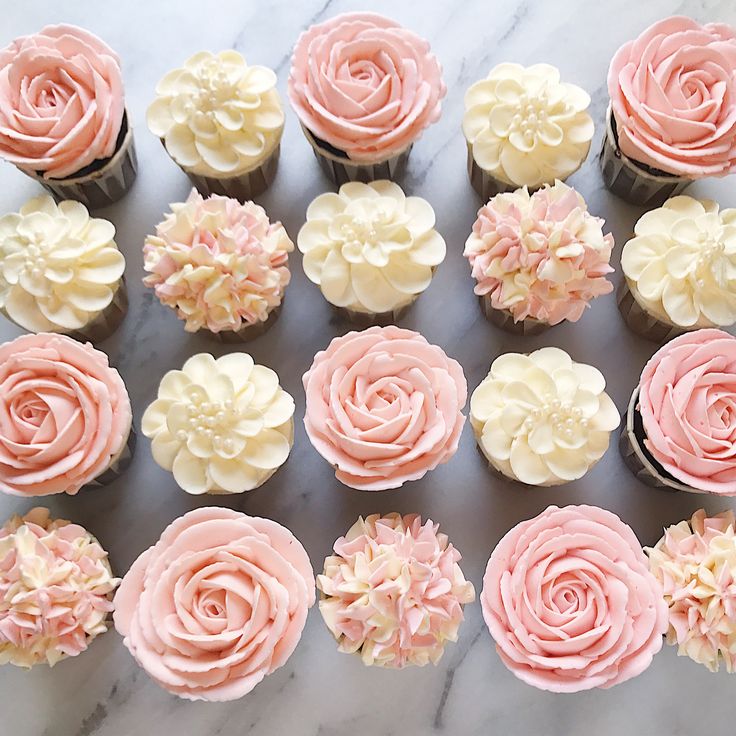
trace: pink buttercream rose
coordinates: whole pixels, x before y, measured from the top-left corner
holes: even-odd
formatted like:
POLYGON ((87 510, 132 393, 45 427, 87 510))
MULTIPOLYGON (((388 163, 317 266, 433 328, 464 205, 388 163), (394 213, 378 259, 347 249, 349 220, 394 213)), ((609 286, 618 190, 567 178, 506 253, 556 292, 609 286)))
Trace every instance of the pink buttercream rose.
POLYGON ((723 176, 736 169, 736 31, 726 24, 709 24, 702 26, 690 18, 676 16, 654 23, 636 39, 625 44, 615 54, 608 72, 608 86, 621 151, 633 160, 662 171, 693 179, 708 176, 723 176))
POLYGON ((130 401, 123 381, 118 372, 109 366, 107 356, 91 346, 62 335, 41 333, 22 336, 0 346, 0 491, 19 496, 38 496, 65 492, 73 495, 106 470, 123 449, 128 438, 132 420, 130 401))
POLYGON ((92 33, 71 25, 45 26, 39 33, 17 39, 0 52, 0 155, 23 169, 43 172, 46 178, 64 178, 77 172, 96 160, 110 157, 114 152, 124 113, 124 95, 119 60, 114 51, 92 33))
POLYGON ((646 437, 644 444, 655 460, 672 476, 699 491, 729 496, 736 495, 736 337, 717 329, 701 329, 675 338, 655 353, 643 370, 639 386, 639 408, 646 437))
POLYGON ((164 689, 189 700, 228 701, 247 695, 264 677, 283 665, 297 646, 309 609, 315 599, 313 571, 306 551, 290 531, 272 520, 247 516, 227 508, 205 507, 185 514, 167 527, 156 544, 140 555, 126 574, 115 597, 114 623, 126 646, 146 672, 164 689))
POLYGON ((501 659, 516 677, 533 686, 555 692, 575 692, 596 687, 609 688, 643 672, 660 649, 667 626, 667 608, 660 585, 648 569, 647 559, 633 531, 611 512, 591 506, 548 507, 539 517, 519 523, 502 538, 490 557, 484 578, 481 599, 483 614, 501 659))
POLYGON ((348 486, 361 490, 384 490, 401 486, 404 482, 417 479, 447 460, 456 452, 465 417, 461 414, 467 398, 467 384, 460 364, 447 356, 441 348, 431 344, 420 334, 393 326, 375 327, 334 338, 326 350, 318 352, 303 379, 306 395, 305 428, 312 443, 319 453, 335 467, 337 479, 348 486))
POLYGON ((417 139, 425 128, 439 119, 442 99, 446 92, 439 64, 426 41, 389 19, 374 13, 347 13, 311 27, 300 36, 294 50, 288 88, 290 100, 302 123, 312 134, 344 152, 352 160, 369 162, 390 157, 404 150, 417 139))

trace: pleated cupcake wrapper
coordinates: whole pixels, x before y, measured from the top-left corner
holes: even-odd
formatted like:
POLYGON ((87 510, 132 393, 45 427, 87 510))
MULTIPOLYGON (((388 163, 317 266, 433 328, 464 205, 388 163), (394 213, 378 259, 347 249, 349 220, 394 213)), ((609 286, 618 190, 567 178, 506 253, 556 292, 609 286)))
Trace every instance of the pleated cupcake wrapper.
POLYGON ((335 312, 341 317, 360 327, 379 326, 385 326, 396 324, 408 311, 415 300, 398 308, 387 312, 379 313, 370 313, 332 305, 335 312))
MULTIPOLYGON (((470 182, 473 188, 481 198, 485 202, 498 194, 506 192, 513 192, 519 188, 517 185, 506 182, 495 177, 481 168, 476 162, 473 155, 472 145, 467 142, 467 165, 470 182)), ((536 191, 538 188, 529 188, 530 193, 536 191)))
POLYGON ((644 170, 620 151, 618 147, 612 125, 612 112, 610 106, 607 113, 606 134, 600 156, 600 164, 605 186, 617 196, 633 204, 654 208, 662 206, 668 199, 681 193, 693 181, 686 178, 666 175, 657 176, 644 170))
POLYGON ((218 332, 214 332, 204 329, 200 331, 215 340, 224 344, 239 344, 251 341, 264 334, 273 324, 278 318, 280 311, 280 306, 276 306, 269 314, 266 320, 253 324, 246 325, 237 330, 225 330, 218 332))
POLYGON ((662 344, 687 331, 685 328, 663 321, 647 312, 637 301, 624 276, 617 290, 617 302, 619 310, 629 328, 641 336, 654 342, 662 344))
POLYGON ((91 489, 103 487, 117 480, 128 468, 132 460, 137 442, 137 435, 132 425, 127 440, 121 451, 111 462, 108 468, 95 478, 84 486, 85 489, 91 489))
POLYGON ((400 153, 388 159, 369 164, 352 162, 348 159, 339 157, 321 148, 309 130, 302 126, 302 130, 307 140, 310 144, 319 163, 325 175, 338 186, 353 181, 368 183, 373 181, 385 179, 396 181, 404 174, 412 145, 400 153))
POLYGON ((541 334, 552 326, 547 323, 529 317, 516 323, 513 316, 510 311, 494 308, 491 302, 491 298, 489 294, 478 297, 479 299, 483 313, 490 323, 499 328, 509 333, 524 336, 533 336, 541 334))

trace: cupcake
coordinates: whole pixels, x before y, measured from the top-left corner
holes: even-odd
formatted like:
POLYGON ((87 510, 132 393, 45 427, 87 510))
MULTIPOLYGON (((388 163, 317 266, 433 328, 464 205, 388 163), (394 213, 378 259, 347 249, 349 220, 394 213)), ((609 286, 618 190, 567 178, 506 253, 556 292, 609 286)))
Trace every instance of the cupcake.
POLYGON ((402 668, 408 665, 437 664, 443 655, 446 643, 457 641, 459 628, 464 619, 462 607, 476 599, 473 584, 466 580, 459 565, 461 555, 432 521, 423 522, 420 516, 391 513, 385 516, 375 514, 358 520, 345 535, 334 543, 334 554, 325 559, 323 574, 317 577, 317 588, 322 592, 319 609, 341 652, 359 655, 364 664, 390 668, 402 668))
POLYGON ((144 247, 144 269, 150 274, 144 278, 144 284, 154 289, 156 295, 163 304, 176 310, 187 332, 207 331, 222 342, 233 343, 248 341, 263 334, 277 318, 285 289, 289 282, 288 255, 294 248, 281 222, 271 223, 263 208, 252 202, 241 203, 234 199, 214 194, 205 199, 193 188, 186 202, 171 204, 172 211, 156 227, 156 234, 147 236, 144 247))
POLYGON ((92 209, 108 206, 125 195, 135 180, 137 167, 132 128, 125 107, 120 62, 114 51, 92 33, 71 25, 50 25, 35 34, 18 38, 0 52, 0 156, 37 181, 58 200, 74 199, 92 209))
POLYGON ((134 658, 159 686, 186 700, 219 702, 234 700, 247 694, 267 675, 284 665, 298 644, 309 609, 315 601, 314 576, 306 550, 288 529, 269 519, 252 517, 226 508, 206 507, 189 512, 167 526, 157 543, 140 555, 123 579, 115 597, 114 624, 134 658))
POLYGON ((679 336, 664 345, 647 363, 630 400, 625 424, 621 436, 620 449, 626 464, 641 481, 652 486, 684 491, 736 497, 736 337, 717 329, 702 329, 679 336))
POLYGON ((666 637, 667 644, 678 645, 678 655, 688 657, 716 673, 722 661, 728 673, 736 672, 736 518, 731 509, 709 518, 701 508, 691 519, 666 528, 664 535, 654 547, 645 550, 649 556, 649 568, 662 585, 669 612, 669 626, 666 637))
POLYGON ((481 208, 463 254, 468 258, 483 312, 492 325, 516 334, 534 335, 566 320, 573 322, 579 320, 591 300, 612 291, 614 286, 604 277, 613 271, 609 263, 614 242, 612 235, 603 233, 604 220, 590 215, 583 197, 572 188, 559 181, 532 194, 525 188, 497 195, 481 208))
POLYGON ((580 87, 561 81, 559 69, 546 63, 526 67, 513 63, 501 63, 492 69, 487 78, 472 85, 466 93, 463 128, 468 150, 468 172, 472 186, 484 201, 501 192, 509 192, 525 186, 533 190, 566 178, 578 170, 587 157, 594 131, 594 124, 588 111, 590 96, 580 87))
POLYGON ((478 446, 491 468, 506 477, 533 486, 554 486, 579 479, 593 467, 608 449, 611 432, 619 426, 620 416, 613 402, 605 391, 605 379, 597 369, 590 365, 573 362, 568 354, 559 348, 546 347, 525 355, 517 353, 505 353, 494 360, 488 374, 472 394, 470 404, 470 420, 478 446))
POLYGON ((488 561, 480 598, 484 618, 504 664, 520 680, 540 689, 558 693, 571 693, 597 688, 609 688, 643 673, 662 646, 662 638, 667 628, 667 609, 660 584, 648 569, 646 557, 632 529, 611 512, 591 506, 548 507, 541 515, 516 525, 499 542, 488 561))
POLYGON ((439 119, 442 99, 446 93, 440 65, 426 41, 393 21, 377 13, 344 13, 312 27, 300 35, 294 50, 288 85, 289 99, 301 123, 302 129, 325 174, 337 185, 350 181, 368 182, 380 179, 398 179, 404 172, 412 145, 427 127, 439 119))
POLYGON ((601 158, 604 183, 617 196, 640 206, 658 207, 671 197, 679 193, 692 181, 703 178, 725 176, 736 169, 736 30, 725 24, 708 24, 703 26, 688 17, 674 16, 657 22, 644 31, 637 39, 626 43, 615 54, 608 71, 608 86, 611 102, 607 115, 607 126, 601 158))
POLYGON ((214 193, 247 200, 259 195, 269 187, 276 175, 284 118, 280 97, 276 89, 277 77, 271 69, 261 66, 249 66, 241 54, 233 49, 217 53, 200 52, 188 59, 183 66, 167 73, 156 86, 156 99, 147 110, 147 124, 152 133, 159 137, 169 155, 187 175, 197 189, 206 196, 214 193))
POLYGON ((306 395, 305 430, 315 449, 335 468, 337 480, 354 489, 372 491, 397 488, 407 481, 418 479, 455 455, 465 418, 462 413, 467 397, 467 386, 461 365, 418 333, 393 326, 381 327, 375 326, 359 332, 352 332, 332 340, 327 349, 317 353, 310 369, 302 376, 306 395))
POLYGON ((628 241, 622 251, 621 263, 625 278, 619 290, 618 303, 627 325, 634 331, 651 340, 663 342, 684 332, 707 327, 730 326, 736 323, 736 209, 719 210, 718 203, 706 200, 702 201, 686 196, 678 196, 667 201, 663 207, 647 212, 635 225, 635 237, 628 241))
POLYGON ((169 371, 160 382, 157 398, 145 411, 142 421, 143 435, 152 439, 151 447, 154 459, 162 468, 172 472, 178 485, 190 494, 231 494, 252 490, 266 482, 287 459, 293 442, 294 399, 280 387, 277 374, 266 366, 256 365, 247 353, 231 353, 217 359, 205 352, 189 358, 181 370, 169 371))
POLYGON ((54 665, 64 658, 76 656, 85 651, 94 638, 108 630, 109 614, 113 609, 112 595, 120 580, 113 576, 107 553, 90 533, 80 526, 64 520, 52 520, 48 509, 36 506, 24 516, 13 516, 0 529, 0 664, 8 663, 26 668, 39 664, 54 665))
POLYGON ((116 479, 129 465, 135 445, 130 401, 124 383, 118 372, 109 365, 107 356, 88 344, 82 344, 65 336, 43 333, 22 336, 0 346, 0 491, 20 497, 31 497, 62 493, 73 495, 86 486, 102 486, 116 479))
POLYGON ((397 184, 383 180, 367 184, 354 182, 342 185, 338 193, 321 194, 311 203, 307 211, 307 221, 298 234, 297 243, 299 250, 304 254, 303 267, 308 278, 319 286, 326 299, 350 320, 363 324, 389 324, 398 320, 403 313, 430 284, 435 269, 444 259, 446 251, 445 241, 435 229, 435 214, 430 204, 420 197, 407 197, 397 184))
POLYGON ((0 313, 28 332, 51 332, 64 334, 84 342, 99 342, 107 338, 118 328, 126 314, 128 302, 124 279, 125 259, 115 242, 115 226, 102 218, 90 218, 85 205, 75 201, 63 201, 57 205, 49 195, 29 199, 19 212, 0 216, 0 313))

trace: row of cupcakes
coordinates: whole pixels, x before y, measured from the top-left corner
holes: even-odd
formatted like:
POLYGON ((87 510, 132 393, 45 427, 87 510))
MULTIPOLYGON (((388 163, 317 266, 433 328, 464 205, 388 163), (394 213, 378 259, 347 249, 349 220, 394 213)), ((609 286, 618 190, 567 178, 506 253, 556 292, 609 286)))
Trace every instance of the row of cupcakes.
MULTIPOLYGON (((676 15, 656 23, 617 51, 608 70, 609 109, 601 161, 605 185, 616 194, 639 204, 657 206, 698 178, 728 175, 736 166, 735 92, 736 34, 727 24, 704 24, 676 15)), ((400 178, 412 147, 425 129, 439 119, 446 90, 440 65, 425 40, 391 20, 373 13, 345 13, 309 28, 299 37, 293 52, 287 92, 302 128, 324 171, 336 183, 400 178)), ((123 195, 134 181, 137 165, 118 57, 105 43, 87 31, 71 26, 47 26, 36 34, 17 39, 0 53, 0 155, 62 199, 77 199, 93 208, 108 205, 123 195)), ((275 176, 284 121, 275 72, 263 66, 249 66, 237 51, 200 52, 162 78, 147 113, 148 126, 203 194, 220 193, 248 200, 264 190, 275 176)), ((463 123, 471 182, 483 198, 524 186, 535 189, 576 172, 588 155, 594 131, 587 92, 562 80, 555 66, 501 63, 467 91, 463 123)))
MULTIPOLYGON (((6 522, 0 532, 0 662, 30 667, 81 654, 109 625, 110 613, 129 653, 159 686, 188 700, 227 701, 245 696, 266 676, 285 664, 297 645, 318 589, 320 613, 342 652, 359 656, 364 664, 388 668, 438 664, 448 643, 457 641, 465 606, 475 601, 475 589, 461 571, 461 555, 436 524, 417 515, 377 514, 359 519, 335 544, 316 580, 307 551, 288 529, 269 519, 252 517, 227 508, 203 507, 174 520, 121 578, 115 578, 105 550, 87 530, 70 522, 51 519, 47 509, 40 507, 6 522)), ((736 518, 731 510, 709 517, 704 510, 669 528, 652 548, 642 548, 633 530, 612 512, 592 506, 550 507, 535 518, 520 522, 502 537, 487 562, 480 599, 484 618, 503 664, 519 679, 542 690, 567 693, 614 686, 643 673, 662 646, 663 636, 684 655, 716 672, 722 663, 730 674, 736 671, 736 518)))

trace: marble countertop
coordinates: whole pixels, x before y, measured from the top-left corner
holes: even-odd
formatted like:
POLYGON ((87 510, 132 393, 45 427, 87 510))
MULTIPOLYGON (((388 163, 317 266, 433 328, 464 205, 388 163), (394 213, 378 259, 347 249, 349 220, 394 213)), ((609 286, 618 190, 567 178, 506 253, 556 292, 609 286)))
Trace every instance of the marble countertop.
MULTIPOLYGON (((24 1, 4 4, 0 44, 52 22, 74 22, 99 33, 121 56, 140 165, 139 180, 124 201, 100 213, 115 223, 126 259, 131 308, 121 330, 101 345, 121 372, 132 395, 136 426, 165 372, 200 350, 221 354, 232 349, 201 336, 188 336, 174 314, 159 305, 142 285, 142 241, 171 202, 186 198, 189 183, 145 126, 145 110, 157 79, 197 50, 235 47, 250 61, 275 68, 284 97, 292 45, 302 28, 338 12, 369 8, 390 15, 427 38, 443 64, 448 90, 441 119, 414 148, 403 187, 431 201, 449 252, 432 285, 401 324, 420 331, 462 363, 472 391, 498 354, 556 344, 604 371, 612 397, 622 412, 640 371, 655 347, 626 330, 612 295, 597 300, 579 324, 562 326, 535 338, 514 338, 491 327, 480 313, 462 249, 480 203, 466 179, 464 142, 460 129, 463 91, 499 61, 553 62, 567 79, 589 90, 598 131, 590 159, 570 181, 585 195, 592 212, 605 217, 617 240, 614 263, 641 210, 616 200, 603 189, 596 161, 607 100, 605 78, 608 62, 618 46, 655 20, 677 11, 702 20, 736 21, 734 0, 609 0, 602 2, 523 0, 408 1, 304 0, 224 0, 211 4, 185 0, 128 0, 124 3, 24 1)), ((468 607, 458 643, 449 646, 439 666, 393 672, 364 667, 358 658, 339 653, 315 606, 298 649, 288 662, 244 699, 226 704, 188 703, 162 691, 137 667, 114 630, 99 638, 83 656, 27 672, 9 666, 1 669, 2 733, 17 736, 125 736, 129 734, 345 736, 525 734, 687 736, 699 732, 717 736, 733 732, 735 679, 723 673, 715 675, 666 646, 643 675, 611 690, 558 697, 524 685, 504 669, 475 604, 468 607)), ((735 502, 656 490, 640 485, 626 469, 613 443, 605 458, 584 479, 557 489, 530 490, 492 477, 478 455, 470 427, 466 425, 457 456, 421 480, 384 494, 361 493, 342 486, 310 445, 299 420, 294 449, 287 464, 260 490, 230 498, 190 497, 151 458, 148 440, 141 439, 131 468, 118 482, 104 489, 46 500, 53 514, 87 525, 109 551, 114 568, 121 575, 172 519, 197 506, 217 503, 283 522, 301 539, 318 569, 336 537, 344 533, 360 513, 416 511, 437 521, 464 555, 463 569, 479 590, 486 559, 501 536, 518 521, 534 516, 550 504, 593 503, 618 513, 648 545, 658 540, 663 526, 687 517, 702 504, 714 513, 735 502)), ((277 369, 284 387, 297 398, 297 419, 305 406, 300 379, 315 353, 349 326, 335 318, 316 287, 306 281, 297 252, 291 259, 293 278, 282 315, 273 329, 247 347, 257 361, 277 369)), ((295 237, 311 198, 330 188, 289 110, 278 179, 260 202, 295 237)), ((16 209, 40 189, 10 165, 0 164, 0 206, 3 212, 16 209)), ((691 191, 718 199, 723 206, 736 206, 733 178, 694 186, 691 191)), ((4 496, 0 500, 0 518, 29 509, 30 503, 4 496)), ((0 342, 21 333, 2 320, 0 342)))

